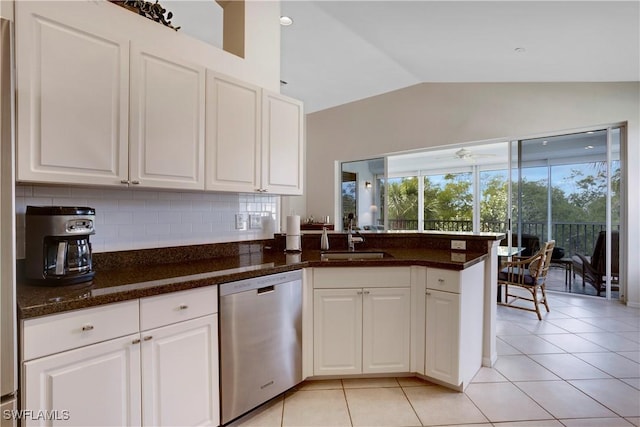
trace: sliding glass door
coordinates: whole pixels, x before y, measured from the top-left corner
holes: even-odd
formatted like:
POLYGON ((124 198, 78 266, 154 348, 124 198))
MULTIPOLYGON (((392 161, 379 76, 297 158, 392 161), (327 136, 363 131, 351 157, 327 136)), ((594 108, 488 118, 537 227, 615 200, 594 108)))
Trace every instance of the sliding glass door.
POLYGON ((565 279, 568 291, 573 286, 584 286, 584 293, 612 298, 612 290, 617 299, 619 290, 618 283, 620 211, 620 128, 614 128, 573 134, 517 141, 518 168, 512 174, 512 201, 514 208, 513 234, 527 239, 537 239, 539 244, 552 239, 556 241, 553 263, 571 270, 577 282, 572 284, 573 277, 565 279))

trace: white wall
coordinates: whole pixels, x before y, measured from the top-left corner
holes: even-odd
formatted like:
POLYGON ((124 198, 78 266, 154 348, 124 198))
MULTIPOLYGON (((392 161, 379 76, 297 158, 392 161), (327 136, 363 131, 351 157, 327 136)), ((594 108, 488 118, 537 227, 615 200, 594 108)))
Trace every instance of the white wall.
POLYGON ((16 254, 18 259, 25 257, 25 214, 27 205, 43 205, 89 206, 96 209, 96 234, 90 237, 94 252, 102 252, 237 241, 272 238, 276 228, 276 212, 280 196, 255 194, 155 191, 80 187, 16 185, 16 254), (235 215, 239 213, 261 216, 262 228, 250 228, 248 223, 246 230, 236 230, 235 215))
POLYGON ((307 157, 314 160, 306 163, 306 210, 311 213, 320 211, 335 202, 334 186, 326 181, 334 176, 334 163, 338 160, 354 160, 370 158, 393 152, 500 138, 513 139, 562 133, 566 131, 623 122, 628 122, 627 167, 626 181, 630 188, 626 202, 626 212, 628 216, 626 258, 629 303, 640 307, 640 264, 637 260, 640 249, 640 196, 636 188, 640 182, 640 82, 623 83, 425 83, 307 115, 307 157))

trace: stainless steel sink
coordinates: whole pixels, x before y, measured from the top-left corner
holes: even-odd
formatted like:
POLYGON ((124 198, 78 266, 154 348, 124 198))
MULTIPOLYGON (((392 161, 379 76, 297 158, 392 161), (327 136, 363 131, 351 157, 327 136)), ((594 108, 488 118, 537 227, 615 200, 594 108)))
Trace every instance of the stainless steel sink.
POLYGON ((357 252, 359 251, 351 252, 345 251, 343 252, 326 252, 321 254, 321 261, 327 261, 338 260, 342 261, 347 260, 362 260, 381 259, 388 255, 384 252, 357 252))

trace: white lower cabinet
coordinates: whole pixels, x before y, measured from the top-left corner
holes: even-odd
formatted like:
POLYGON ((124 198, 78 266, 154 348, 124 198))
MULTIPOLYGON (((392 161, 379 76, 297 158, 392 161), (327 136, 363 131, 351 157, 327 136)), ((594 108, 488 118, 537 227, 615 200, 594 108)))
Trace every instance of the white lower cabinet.
POLYGON ((425 355, 426 375, 450 384, 457 384, 459 376, 458 365, 458 357, 459 353, 458 336, 460 317, 460 295, 452 293, 433 290, 428 289, 426 295, 426 344, 425 355))
POLYGON ((147 331, 142 333, 142 418, 144 426, 215 426, 219 423, 218 358, 217 336, 218 326, 217 314, 207 316, 147 331))
POLYGON ((363 373, 409 372, 410 368, 410 325, 411 321, 410 312, 410 288, 377 288, 373 289, 364 289, 363 297, 363 373))
POLYGON ((465 270, 457 271, 429 268, 427 270, 425 303, 426 307, 425 336, 425 376, 440 381, 462 391, 467 386, 481 367, 482 357, 484 286, 483 279, 484 261, 465 270))
POLYGON ((65 426, 215 426, 219 425, 219 402, 217 288, 212 286, 58 314, 25 320, 22 327, 22 408, 32 415, 23 418, 22 426, 60 425, 65 426))
POLYGON ((333 375, 362 373, 362 297, 357 289, 315 289, 314 297, 314 375, 333 375))
POLYGON ((140 370, 140 345, 136 344, 139 336, 135 334, 40 358, 24 363, 23 368, 23 392, 22 409, 33 412, 22 420, 22 426, 39 426, 54 425, 75 426, 139 426, 141 419, 140 390, 141 383, 140 370))
POLYGON ((333 375, 373 373, 409 372, 410 368, 410 288, 354 288, 352 289, 315 289, 314 294, 314 375, 333 375))

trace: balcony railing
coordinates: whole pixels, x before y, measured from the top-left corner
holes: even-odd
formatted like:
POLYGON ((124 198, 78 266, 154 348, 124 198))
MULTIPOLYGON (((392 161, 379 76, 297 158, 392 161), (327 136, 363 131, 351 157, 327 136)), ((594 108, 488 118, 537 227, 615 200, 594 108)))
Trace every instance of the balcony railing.
MULTIPOLYGON (((576 253, 587 254, 592 254, 599 231, 606 231, 606 224, 598 222, 575 223, 561 222, 553 222, 552 226, 551 238, 556 240, 556 246, 561 247, 565 250, 565 257, 576 253)), ((424 230, 453 231, 473 231, 472 221, 458 220, 424 220, 424 230)), ((541 241, 547 241, 547 222, 523 222, 515 226, 513 232, 517 234, 519 226, 522 234, 536 235, 541 241)), ((389 230, 418 230, 418 220, 389 219, 389 230)), ((500 221, 488 221, 480 223, 480 232, 505 232, 507 228, 506 222, 500 221)), ((612 229, 619 230, 619 225, 615 224, 612 229)))

